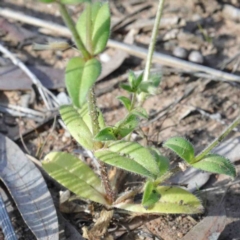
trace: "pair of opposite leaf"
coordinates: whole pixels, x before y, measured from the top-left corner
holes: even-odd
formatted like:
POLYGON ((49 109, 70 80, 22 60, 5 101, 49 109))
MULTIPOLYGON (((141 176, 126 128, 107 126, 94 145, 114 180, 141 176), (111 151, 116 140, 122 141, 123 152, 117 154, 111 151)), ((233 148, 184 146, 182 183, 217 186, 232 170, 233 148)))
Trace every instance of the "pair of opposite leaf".
POLYGON ((85 59, 82 57, 75 57, 69 60, 65 72, 65 81, 67 90, 71 98, 73 103, 76 107, 81 108, 86 101, 87 95, 89 91, 94 84, 101 73, 101 64, 94 56, 98 54, 104 50, 106 46, 110 33, 110 12, 108 4, 103 4, 96 2, 92 4, 88 4, 86 8, 79 18, 76 24, 76 29, 79 36, 84 46, 89 53, 91 59, 85 59))
POLYGON ((195 155, 195 153, 193 145, 190 142, 183 138, 179 137, 174 137, 169 139, 165 142, 163 146, 170 149, 174 152, 188 164, 193 167, 199 169, 210 172, 214 173, 223 174, 227 175, 233 178, 236 176, 236 170, 234 166, 229 160, 222 156, 215 154, 208 154, 203 157, 204 158, 198 159, 195 155))
MULTIPOLYGON (((156 74, 151 74, 148 80, 149 81, 143 81, 143 74, 141 74, 138 76, 137 77, 133 71, 129 71, 128 82, 128 84, 121 84, 120 87, 130 93, 139 93, 144 92, 149 94, 152 95, 156 94, 157 90, 157 86, 158 87, 160 83, 161 77, 159 74, 155 73, 156 74)), ((125 103, 123 100, 123 104, 125 105, 125 103)), ((126 108, 128 107, 126 106, 125 106, 126 108)))

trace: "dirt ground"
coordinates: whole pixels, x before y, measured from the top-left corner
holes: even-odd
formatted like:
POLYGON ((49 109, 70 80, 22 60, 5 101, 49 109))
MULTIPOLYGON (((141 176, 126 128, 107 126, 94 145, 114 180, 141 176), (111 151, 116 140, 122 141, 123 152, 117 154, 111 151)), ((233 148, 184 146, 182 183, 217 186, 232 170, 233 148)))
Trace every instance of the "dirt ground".
MULTIPOLYGON (((187 73, 187 69, 172 68, 155 63, 153 67, 162 72, 162 81, 157 95, 149 98, 144 105, 150 115, 150 122, 142 122, 142 129, 147 138, 149 144, 159 149, 173 161, 177 160, 175 156, 161 147, 165 140, 173 136, 183 136, 193 143, 197 153, 201 150, 224 130, 223 129, 239 115, 240 103, 240 86, 238 82, 226 81, 209 76, 187 73)), ((165 4, 156 47, 156 51, 174 56, 180 47, 184 50, 186 60, 193 60, 189 57, 193 52, 197 53, 198 64, 238 75, 240 70, 240 3, 236 0, 227 1, 181 0, 177 1, 169 0, 165 4), (235 9, 236 13, 229 6, 235 9)), ((208 216, 221 216, 220 208, 216 207, 222 198, 225 218, 225 228, 221 230, 220 240, 235 240, 240 239, 240 210, 239 206, 240 192, 240 185, 237 183, 220 192, 210 191, 199 193, 206 211, 201 215, 190 215, 132 216, 116 211, 110 224, 108 234, 114 239, 122 240, 127 239, 156 239, 173 240, 182 239, 191 229, 208 216)), ((33 25, 15 21, 10 18, 6 20, 0 16, 0 43, 21 60, 29 67, 47 67, 46 72, 50 82, 43 83, 56 95, 65 92, 64 85, 64 68, 68 59, 78 53, 73 49, 62 51, 35 51, 31 48, 33 43, 45 43, 49 40, 63 39, 70 40, 61 35, 53 35, 33 25)), ((79 147, 71 138, 69 134, 57 123, 51 115, 46 121, 38 120, 34 118, 13 116, 0 108, 0 131, 18 143, 25 152, 40 160, 48 153, 53 150, 70 151, 78 151, 79 147)), ((157 1, 127 0, 117 1, 109 1, 112 14, 112 29, 111 38, 122 42, 130 30, 135 29, 132 44, 146 48, 150 40, 151 30, 156 12, 157 1)), ((118 88, 118 83, 126 81, 126 73, 129 68, 135 71, 142 70, 146 61, 133 55, 125 55, 120 66, 114 66, 114 60, 104 66, 115 69, 105 77, 98 81, 96 88, 99 106, 103 112, 107 123, 112 125, 122 118, 126 112, 115 96, 127 94, 118 88)), ((26 79, 24 74, 13 75, 4 70, 13 65, 2 53, 0 57, 0 78, 9 80, 0 82, 0 107, 8 104, 26 107, 44 112, 46 108, 42 100, 26 79)), ((48 179, 47 183, 60 214, 61 239, 75 239, 66 231, 73 227, 82 235, 82 227, 92 226, 97 217, 78 209, 79 206, 87 208, 87 204, 81 201, 74 201, 74 206, 60 207, 58 203, 61 187, 48 179), (72 227, 66 227, 66 218, 72 227)), ((54 23, 63 24, 58 11, 53 4, 45 5, 32 0, 1 0, 0 6, 54 23)), ((8 209, 19 239, 35 239, 23 221, 9 195, 8 200, 8 209)), ((213 174, 203 189, 219 186, 228 183, 230 179, 213 174)), ((81 6, 70 6, 71 15, 76 19, 78 14, 82 10, 81 6)), ((107 55, 102 54, 102 59, 114 57, 116 49, 108 48, 107 55)), ((235 129, 228 138, 239 136, 239 129, 235 129)), ((7 190, 2 186, 1 194, 6 194, 7 190)), ((239 161, 234 162, 239 173, 239 161)), ((44 79, 43 75, 38 77, 44 79)), ((0 239, 4 239, 3 234, 0 239)), ((133 179, 137 181, 142 179, 133 179)))

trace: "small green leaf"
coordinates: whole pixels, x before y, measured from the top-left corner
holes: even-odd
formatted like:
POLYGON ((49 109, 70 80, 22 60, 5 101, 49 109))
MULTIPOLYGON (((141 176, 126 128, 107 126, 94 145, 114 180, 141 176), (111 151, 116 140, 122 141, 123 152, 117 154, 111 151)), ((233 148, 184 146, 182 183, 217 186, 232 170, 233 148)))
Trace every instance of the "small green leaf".
POLYGON ((94 149, 94 145, 92 133, 77 111, 72 105, 64 105, 60 107, 60 114, 64 122, 70 133, 77 142, 82 146, 87 149, 92 150, 94 149))
POLYGON ((104 197, 105 193, 99 178, 88 165, 83 162, 78 158, 68 153, 60 152, 52 152, 47 155, 42 163, 44 170, 48 172, 48 174, 56 180, 62 185, 82 198, 87 199, 103 204, 108 204, 104 197))
POLYGON ((124 105, 124 106, 129 112, 131 108, 131 100, 128 98, 124 96, 120 96, 116 98, 124 105))
POLYGON ((89 0, 59 0, 62 2, 60 3, 67 4, 76 4, 86 2, 92 2, 89 0))
POLYGON ((142 73, 138 76, 137 76, 136 80, 134 86, 135 84, 135 88, 139 88, 138 87, 142 81, 143 79, 143 73, 142 73))
POLYGON ((169 171, 170 166, 170 162, 169 159, 161 155, 158 150, 154 148, 150 148, 152 155, 154 156, 159 168, 159 176, 162 176, 169 171))
POLYGON ((149 81, 153 83, 155 87, 158 87, 161 81, 161 78, 163 76, 159 73, 154 73, 150 75, 149 81))
POLYGON ((130 85, 132 90, 135 92, 138 90, 138 87, 140 83, 141 83, 143 78, 143 74, 138 75, 140 76, 136 76, 136 74, 132 71, 130 70, 128 74, 128 81, 130 85))
POLYGON ((157 88, 153 82, 142 82, 139 86, 139 90, 143 92, 148 93, 152 95, 155 95, 157 92, 157 88))
POLYGON ((93 85, 97 79, 101 72, 101 66, 100 62, 96 59, 91 59, 86 62, 85 61, 85 60, 79 57, 75 57, 69 60, 66 68, 65 75, 66 86, 69 94, 75 106, 80 107, 86 102, 86 98, 89 90, 93 85))
POLYGON ((122 120, 117 123, 116 123, 115 127, 117 128, 117 132, 118 132, 120 136, 118 137, 124 137, 134 130, 138 125, 140 120, 138 116, 135 114, 129 113, 126 117, 126 118, 122 120))
POLYGON ((110 14, 109 5, 106 3, 102 5, 97 14, 95 19, 94 24, 92 36, 93 45, 94 49, 94 54, 98 54, 104 50, 105 48, 110 35, 110 14))
POLYGON ((137 78, 135 74, 131 69, 128 73, 128 81, 132 89, 136 87, 135 86, 136 78, 137 78))
POLYGON ((149 209, 152 208, 155 203, 158 202, 161 196, 157 191, 156 187, 153 182, 149 181, 147 181, 145 185, 144 190, 142 201, 142 204, 145 209, 149 209))
MULTIPOLYGON (((96 2, 92 4, 91 5, 91 30, 92 30, 90 34, 92 42, 91 44, 93 48, 93 54, 98 54, 104 50, 108 41, 110 33, 110 13, 108 3, 102 4, 100 2, 96 2)), ((87 38, 87 31, 89 31, 89 29, 87 29, 87 25, 88 19, 87 11, 85 10, 81 15, 78 20, 76 26, 77 31, 80 36, 83 43, 84 43, 85 47, 88 47, 87 38)))
POLYGON ((227 175, 233 178, 236 177, 236 170, 234 166, 229 160, 222 156, 215 154, 210 154, 206 156, 199 161, 191 164, 192 167, 206 171, 214 173, 223 174, 227 175))
POLYGON ((181 188, 164 186, 160 186, 155 189, 160 196, 160 197, 159 201, 154 204, 151 208, 147 209, 141 204, 125 202, 121 202, 121 203, 115 205, 114 207, 120 208, 129 211, 137 213, 153 213, 182 214, 194 214, 203 212, 203 208, 199 199, 195 196, 189 192, 181 188))
POLYGON ((115 132, 113 127, 107 127, 103 129, 99 131, 99 132, 95 137, 94 139, 97 141, 104 141, 117 140, 117 137, 115 136, 115 132))
POLYGON ((130 85, 126 84, 120 84, 120 87, 126 91, 129 92, 135 92, 131 87, 130 85))
POLYGON ((131 112, 131 113, 143 118, 147 118, 146 119, 148 118, 148 114, 146 110, 144 108, 140 107, 138 107, 134 108, 131 112))
POLYGON ((136 161, 135 160, 128 157, 123 156, 118 153, 105 149, 101 149, 96 151, 95 151, 94 155, 100 160, 107 164, 108 164, 133 173, 138 174, 145 177, 153 179, 156 177, 151 173, 149 171, 136 161))
POLYGON ((158 166, 153 155, 151 153, 147 148, 145 148, 139 144, 134 142, 120 141, 113 143, 109 145, 109 149, 110 151, 119 153, 121 155, 129 158, 132 159, 140 164, 150 172, 156 176, 158 176, 159 172, 158 166))
POLYGON ((169 139, 164 143, 164 145, 163 146, 170 149, 174 152, 181 158, 187 162, 191 164, 194 160, 194 148, 192 144, 190 142, 183 138, 179 137, 174 137, 169 139))

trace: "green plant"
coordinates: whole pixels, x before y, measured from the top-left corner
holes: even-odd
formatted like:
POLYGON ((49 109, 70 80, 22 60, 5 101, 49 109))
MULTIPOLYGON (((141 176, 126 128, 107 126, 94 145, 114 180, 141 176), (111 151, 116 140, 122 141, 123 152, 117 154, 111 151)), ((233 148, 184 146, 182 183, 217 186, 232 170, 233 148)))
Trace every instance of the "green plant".
MULTIPOLYGON (((201 213, 203 208, 199 199, 191 193, 179 187, 166 186, 161 184, 176 171, 170 167, 169 160, 160 154, 157 149, 147 146, 143 146, 138 143, 130 141, 131 133, 139 127, 140 119, 148 117, 146 110, 141 106, 148 96, 155 94, 160 83, 160 76, 149 74, 156 36, 164 1, 160 1, 147 63, 144 75, 137 75, 129 70, 128 84, 122 84, 121 88, 127 91, 131 97, 119 96, 119 100, 127 110, 127 115, 113 126, 106 126, 102 112, 97 106, 94 91, 94 85, 101 72, 101 65, 95 56, 105 49, 110 33, 110 11, 107 3, 86 3, 86 7, 75 25, 68 13, 65 4, 83 2, 83 0, 41 0, 45 2, 56 2, 59 6, 60 11, 66 24, 71 31, 76 45, 81 55, 73 58, 68 62, 65 74, 66 86, 72 101, 72 105, 60 106, 61 117, 74 139, 84 148, 90 150, 99 162, 100 168, 100 177, 86 164, 72 154, 60 152, 53 152, 47 155, 43 163, 43 167, 53 178, 83 199, 88 199, 106 206, 119 208, 140 213, 201 213), (146 182, 142 187, 122 194, 113 191, 113 182, 109 180, 107 165, 146 177, 146 182), (133 198, 136 194, 143 192, 142 203, 135 203, 133 198)), ((238 118, 226 131, 201 153, 196 156, 192 144, 183 138, 177 137, 171 138, 165 142, 164 147, 169 148, 185 161, 186 165, 192 167, 215 173, 223 173, 234 178, 236 174, 234 166, 224 157, 210 153, 214 146, 220 141, 240 122, 238 118)))

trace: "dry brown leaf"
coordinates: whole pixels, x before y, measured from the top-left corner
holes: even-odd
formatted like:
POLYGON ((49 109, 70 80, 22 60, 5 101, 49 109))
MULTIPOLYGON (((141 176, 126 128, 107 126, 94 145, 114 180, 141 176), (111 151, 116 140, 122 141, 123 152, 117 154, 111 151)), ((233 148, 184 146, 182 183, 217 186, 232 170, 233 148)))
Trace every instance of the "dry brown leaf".
POLYGON ((87 229, 87 227, 83 227, 82 229, 83 231, 83 237, 89 240, 100 240, 106 234, 108 227, 113 215, 113 210, 111 210, 109 211, 104 209, 104 210, 101 211, 100 215, 95 224, 91 229, 87 229))

